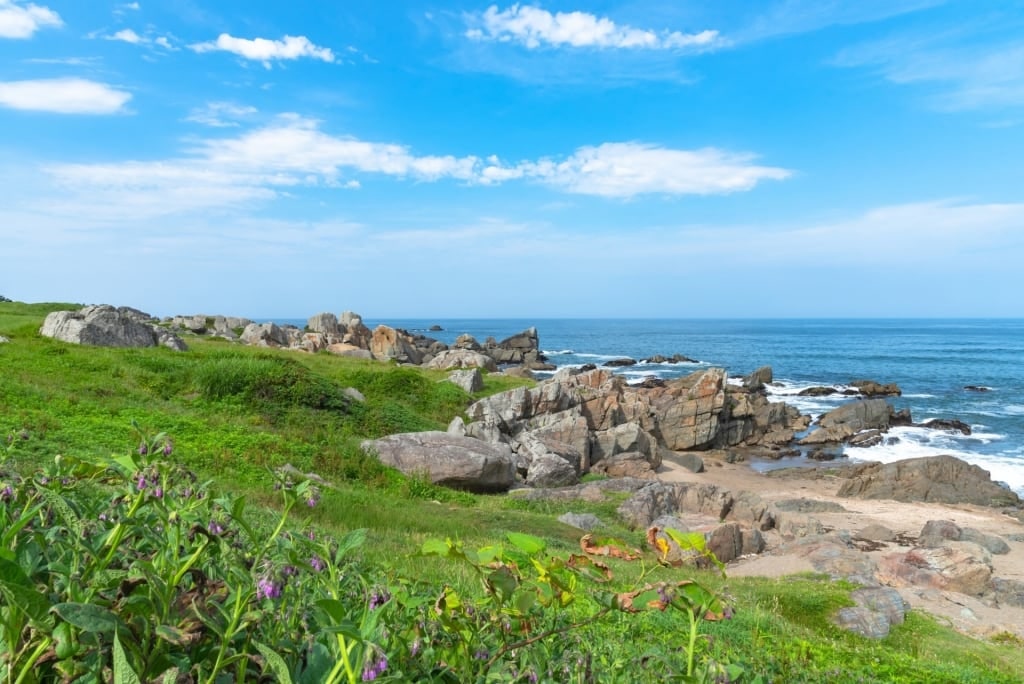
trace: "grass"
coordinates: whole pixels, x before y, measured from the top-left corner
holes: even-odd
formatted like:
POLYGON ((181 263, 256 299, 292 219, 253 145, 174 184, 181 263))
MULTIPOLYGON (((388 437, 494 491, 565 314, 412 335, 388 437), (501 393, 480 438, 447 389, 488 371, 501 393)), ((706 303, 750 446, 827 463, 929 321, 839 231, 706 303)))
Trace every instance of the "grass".
MULTIPOLYGON (((271 519, 278 500, 270 489, 272 469, 289 463, 304 472, 314 471, 333 483, 311 515, 315 523, 338 533, 367 527, 364 561, 391 572, 468 592, 480 590, 475 576, 443 559, 418 557, 414 552, 427 539, 454 538, 471 547, 490 545, 510 531, 541 536, 556 555, 578 552, 579 532, 556 521, 563 512, 593 513, 609 525, 605 532, 632 548, 642 545, 641 536, 622 527, 615 514, 620 498, 594 503, 533 502, 512 496, 479 496, 443 489, 385 468, 361 451, 360 441, 403 431, 442 430, 476 398, 525 384, 521 379, 485 376, 484 391, 472 397, 444 379, 444 373, 331 355, 248 348, 219 341, 189 338, 190 351, 86 348, 42 338, 36 333, 46 312, 76 305, 0 303, 0 333, 12 341, 0 346, 0 439, 10 438, 16 445, 4 467, 27 472, 51 462, 57 453, 99 457, 131 450, 135 437, 132 420, 151 432, 167 432, 174 441, 174 457, 229 492, 246 495, 252 508, 271 519), (350 399, 345 388, 355 388, 365 396, 365 403, 350 399)), ((876 643, 834 628, 829 617, 849 600, 850 587, 819 576, 726 580, 710 574, 654 567, 649 553, 644 563, 609 560, 620 589, 642 581, 693 576, 734 598, 736 618, 707 626, 707 655, 777 682, 1024 682, 1024 657, 1018 639, 1004 638, 985 642, 962 636, 925 615, 914 613, 887 638, 876 643)), ((663 659, 677 657, 684 629, 676 615, 654 612, 635 617, 615 616, 572 633, 597 667, 613 673, 654 666, 663 659)))

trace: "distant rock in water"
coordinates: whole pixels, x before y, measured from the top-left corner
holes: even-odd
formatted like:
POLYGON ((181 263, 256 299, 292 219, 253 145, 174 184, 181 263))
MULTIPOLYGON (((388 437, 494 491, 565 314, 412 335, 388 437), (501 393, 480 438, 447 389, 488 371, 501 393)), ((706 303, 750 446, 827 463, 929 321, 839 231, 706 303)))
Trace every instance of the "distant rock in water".
POLYGON ((108 305, 94 305, 85 307, 77 311, 56 311, 47 315, 40 330, 40 335, 71 343, 107 347, 145 347, 164 346, 179 351, 186 351, 187 347, 180 337, 166 329, 155 325, 153 316, 129 307, 115 307, 108 305))
POLYGON ((629 358, 621 358, 619 359, 613 359, 606 362, 602 365, 606 367, 627 367, 631 366, 636 365, 637 361, 633 359, 629 358))
POLYGON ((441 326, 436 324, 430 326, 429 331, 433 332, 437 332, 442 331, 445 329, 441 326))
POLYGON ((952 432, 958 432, 964 435, 972 435, 972 428, 968 424, 956 419, 933 419, 917 425, 915 427, 922 427, 932 429, 942 430, 952 432))
POLYGON ((700 363, 696 360, 677 353, 669 357, 659 354, 657 354, 644 360, 644 363, 663 364, 694 363, 700 363))
POLYGON ((986 392, 993 391, 991 387, 976 385, 968 385, 963 388, 967 391, 978 392, 986 392))
POLYGON ((892 396, 900 396, 902 393, 901 389, 894 383, 883 384, 872 380, 854 380, 849 383, 849 385, 856 388, 863 395, 867 397, 892 396))

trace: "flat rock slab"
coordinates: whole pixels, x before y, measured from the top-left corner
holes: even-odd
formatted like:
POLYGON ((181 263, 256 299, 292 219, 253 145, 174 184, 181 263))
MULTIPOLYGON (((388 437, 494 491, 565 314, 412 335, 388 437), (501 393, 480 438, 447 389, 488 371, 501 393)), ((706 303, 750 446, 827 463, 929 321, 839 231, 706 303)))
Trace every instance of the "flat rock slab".
POLYGON ((507 446, 493 444, 469 437, 437 431, 395 434, 376 440, 363 441, 362 449, 377 456, 381 462, 411 476, 426 475, 434 484, 481 493, 505 492, 515 482, 515 463, 513 454, 507 446))

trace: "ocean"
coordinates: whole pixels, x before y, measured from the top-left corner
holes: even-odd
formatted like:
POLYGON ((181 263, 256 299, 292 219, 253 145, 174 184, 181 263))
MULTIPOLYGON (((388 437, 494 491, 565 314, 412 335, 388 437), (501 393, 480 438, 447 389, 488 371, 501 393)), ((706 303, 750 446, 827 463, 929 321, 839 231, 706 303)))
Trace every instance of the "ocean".
MULTIPOLYGON (((845 458, 887 462, 913 457, 950 454, 987 469, 993 478, 1024 494, 1024 319, 786 319, 782 320, 556 319, 449 319, 393 320, 365 320, 369 327, 382 323, 452 343, 459 334, 469 333, 482 343, 490 335, 499 340, 533 326, 538 330, 541 348, 551 363, 563 368, 627 357, 639 360, 653 356, 681 354, 697 362, 678 364, 643 364, 614 370, 635 383, 650 375, 667 379, 712 366, 725 368, 734 379, 763 366, 772 366, 775 383, 768 388, 771 399, 786 402, 815 417, 851 399, 847 397, 798 397, 799 390, 813 386, 845 386, 853 380, 866 379, 898 384, 904 394, 888 399, 898 409, 909 408, 915 423, 935 418, 957 419, 972 426, 971 436, 921 428, 903 427, 892 428, 885 443, 869 448, 846 448, 845 458), (428 331, 433 324, 444 328, 439 332, 428 331), (983 387, 986 391, 970 391, 967 386, 983 387)), ((759 469, 803 464, 802 457, 752 464, 759 469)), ((303 325, 303 320, 284 322, 303 325)))

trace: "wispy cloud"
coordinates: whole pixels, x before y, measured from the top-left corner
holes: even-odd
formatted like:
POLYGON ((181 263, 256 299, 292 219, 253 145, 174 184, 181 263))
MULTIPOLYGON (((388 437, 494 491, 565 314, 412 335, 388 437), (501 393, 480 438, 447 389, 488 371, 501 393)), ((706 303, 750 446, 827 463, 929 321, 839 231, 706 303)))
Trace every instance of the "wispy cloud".
POLYGON ((845 0, 776 0, 763 12, 739 28, 731 35, 738 43, 742 43, 789 35, 809 33, 834 26, 853 25, 875 22, 945 4, 949 0, 859 0, 852 2, 845 0))
POLYGON ((967 27, 934 35, 901 35, 885 40, 863 44, 841 51, 834 61, 837 66, 873 69, 891 83, 923 88, 930 104, 936 108, 946 110, 970 110, 1024 106, 1024 41, 1019 37, 1024 31, 1024 22, 1018 20, 1002 25, 969 32, 967 27))
POLYGON ((193 109, 189 116, 184 120, 191 122, 217 128, 236 127, 240 126, 240 121, 250 117, 259 111, 254 107, 238 105, 228 102, 211 102, 201 108, 193 109))
POLYGON ((58 13, 46 7, 39 6, 32 3, 20 4, 14 0, 0 0, 0 38, 8 38, 23 39, 32 37, 37 30, 46 27, 59 27, 64 24, 58 13))
POLYGON ((539 7, 515 4, 502 11, 494 4, 481 13, 465 14, 468 27, 464 35, 472 40, 483 41, 514 42, 532 49, 548 47, 642 49, 682 49, 698 51, 711 49, 724 43, 717 30, 705 30, 695 33, 685 33, 678 31, 642 29, 623 24, 618 24, 611 19, 580 11, 552 13, 539 7))
POLYGON ((273 61, 284 60, 294 60, 302 58, 310 58, 332 63, 337 59, 330 48, 317 46, 304 36, 285 36, 280 40, 260 38, 251 39, 239 38, 223 33, 216 40, 190 45, 190 49, 198 53, 217 51, 229 52, 249 60, 261 62, 269 70, 273 61))
MULTIPOLYGON (((789 170, 755 164, 753 155, 732 153, 712 148, 689 151, 638 143, 611 143, 581 148, 569 156, 506 163, 493 156, 417 155, 404 145, 367 141, 324 133, 316 121, 286 114, 268 125, 233 137, 208 138, 192 142, 185 156, 176 159, 99 164, 52 164, 46 169, 61 187, 89 200, 96 212, 141 212, 139 217, 177 213, 216 207, 232 207, 259 200, 272 200, 300 187, 359 188, 359 176, 374 175, 424 182, 452 180, 469 185, 497 185, 514 181, 534 182, 562 192, 614 198, 629 198, 644 194, 685 195, 721 194, 749 190, 762 181, 788 178, 789 170)), ((224 113, 248 115, 251 110, 216 102, 193 116, 202 123, 228 125, 224 113)))
POLYGON ((132 98, 131 93, 103 83, 77 78, 59 78, 0 82, 0 106, 21 110, 40 111, 67 114, 110 114, 122 112, 125 104, 132 98))

